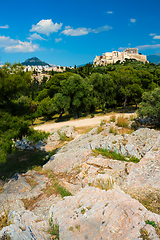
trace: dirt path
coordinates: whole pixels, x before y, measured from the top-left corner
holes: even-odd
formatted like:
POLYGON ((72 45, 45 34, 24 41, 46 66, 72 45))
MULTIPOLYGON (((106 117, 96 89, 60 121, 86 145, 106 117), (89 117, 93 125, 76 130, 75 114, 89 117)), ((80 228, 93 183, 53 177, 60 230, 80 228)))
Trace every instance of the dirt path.
MULTIPOLYGON (((93 118, 82 119, 78 119, 64 122, 55 123, 45 124, 34 127, 35 130, 42 130, 47 132, 51 132, 54 129, 58 129, 62 127, 63 126, 73 126, 79 128, 77 127, 95 126, 99 124, 103 120, 109 120, 112 115, 107 116, 103 115, 105 116, 97 116, 93 118)), ((117 117, 122 115, 126 117, 128 117, 132 115, 137 115, 134 113, 126 113, 122 114, 112 114, 115 115, 117 117)))

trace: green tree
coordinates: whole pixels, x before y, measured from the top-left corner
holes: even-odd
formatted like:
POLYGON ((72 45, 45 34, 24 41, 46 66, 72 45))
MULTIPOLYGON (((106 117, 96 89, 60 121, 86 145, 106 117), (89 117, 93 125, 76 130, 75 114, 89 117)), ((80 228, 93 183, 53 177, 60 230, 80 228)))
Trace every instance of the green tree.
POLYGON ((160 123, 160 88, 156 88, 151 92, 144 92, 142 96, 142 101, 138 110, 137 111, 139 116, 142 117, 146 116, 151 118, 152 119, 153 119, 160 123))
POLYGON ((54 95, 54 104, 55 110, 59 115, 60 113, 59 118, 60 119, 65 111, 66 110, 68 110, 70 105, 70 100, 69 96, 63 95, 62 93, 58 93, 54 95))
POLYGON ((52 97, 52 99, 49 97, 47 97, 43 99, 39 104, 37 108, 38 115, 41 116, 45 116, 47 119, 48 120, 52 119, 52 116, 56 113, 54 104, 54 100, 52 97))
POLYGON ((53 98, 54 94, 61 92, 61 83, 62 81, 68 79, 71 75, 72 77, 73 73, 68 72, 66 73, 60 73, 56 74, 52 77, 46 82, 46 89, 48 89, 48 96, 51 98, 53 98))
POLYGON ((101 108, 103 109, 101 110, 105 110, 106 107, 110 107, 111 105, 116 104, 116 96, 115 85, 112 79, 111 75, 107 74, 93 73, 90 78, 90 83, 93 87, 93 91, 92 92, 93 96, 93 100, 96 107, 101 108))
POLYGON ((141 79, 139 78, 137 70, 136 70, 131 67, 118 67, 113 73, 112 71, 112 76, 115 83, 116 87, 117 96, 121 97, 123 102, 123 109, 125 109, 128 99, 132 100, 136 105, 137 107, 137 102, 139 102, 141 98, 143 90, 142 87, 141 79), (124 102, 123 100, 124 98, 124 102))
POLYGON ((92 90, 90 85, 89 84, 88 79, 83 79, 80 75, 76 74, 74 74, 74 75, 65 80, 61 82, 61 87, 62 87, 61 91, 62 95, 68 97, 69 100, 70 98, 70 103, 69 112, 74 114, 76 118, 79 117, 81 112, 85 112, 86 110, 90 108, 92 102, 88 101, 90 94, 91 90, 92 90))

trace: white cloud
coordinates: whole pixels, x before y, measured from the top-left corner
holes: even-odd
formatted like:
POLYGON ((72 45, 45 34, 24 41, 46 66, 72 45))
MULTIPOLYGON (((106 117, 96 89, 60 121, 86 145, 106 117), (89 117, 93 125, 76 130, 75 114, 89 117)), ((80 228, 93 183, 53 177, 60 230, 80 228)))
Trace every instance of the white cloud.
POLYGON ((69 26, 66 26, 64 31, 60 32, 68 36, 77 36, 86 35, 90 32, 97 33, 104 31, 107 31, 112 29, 112 27, 106 25, 95 29, 87 28, 82 28, 82 27, 74 29, 69 26))
POLYGON ((42 34, 49 35, 49 34, 54 32, 58 32, 58 30, 60 30, 62 26, 62 23, 59 24, 57 23, 54 24, 52 21, 52 19, 48 19, 46 20, 43 19, 36 24, 37 25, 32 25, 32 30, 31 28, 30 32, 37 32, 42 34))
POLYGON ((107 31, 112 29, 113 28, 107 25, 94 29, 93 30, 94 33, 98 33, 103 31, 107 31))
POLYGON ((36 44, 32 44, 32 42, 23 42, 19 40, 15 40, 10 38, 11 37, 0 36, 0 48, 4 48, 4 51, 7 52, 11 53, 20 52, 33 52, 39 49, 39 46, 36 44))
POLYGON ((131 17, 130 22, 135 23, 136 21, 137 20, 132 18, 131 17))
POLYGON ((141 49, 139 50, 148 49, 153 49, 160 48, 160 44, 156 44, 152 45, 146 45, 138 46, 135 48, 141 49))
POLYGON ((160 39, 160 34, 159 36, 157 35, 152 38, 154 39, 160 39))
POLYGON ((61 39, 63 38, 55 38, 55 42, 57 43, 63 40, 61 39))
POLYGON ((13 45, 18 43, 18 40, 11 39, 10 37, 0 36, 0 48, 9 47, 7 46, 13 45))
POLYGON ((0 26, 0 28, 4 29, 8 29, 9 27, 9 25, 4 25, 6 26, 0 26))
POLYGON ((13 46, 6 47, 4 51, 10 53, 25 52, 33 52, 39 49, 39 46, 36 44, 32 44, 32 42, 21 42, 19 39, 19 43, 17 45, 13 45, 13 46))
POLYGON ((106 11, 107 14, 113 14, 113 11, 106 11))
POLYGON ((62 33, 68 36, 77 36, 86 35, 92 30, 90 29, 84 28, 80 28, 74 29, 69 26, 68 26, 64 28, 66 29, 61 32, 62 33))
POLYGON ((35 33, 31 35, 29 35, 31 36, 26 39, 33 40, 47 40, 43 38, 39 35, 40 34, 35 33))
POLYGON ((150 33, 149 36, 153 36, 157 34, 155 33, 150 33))

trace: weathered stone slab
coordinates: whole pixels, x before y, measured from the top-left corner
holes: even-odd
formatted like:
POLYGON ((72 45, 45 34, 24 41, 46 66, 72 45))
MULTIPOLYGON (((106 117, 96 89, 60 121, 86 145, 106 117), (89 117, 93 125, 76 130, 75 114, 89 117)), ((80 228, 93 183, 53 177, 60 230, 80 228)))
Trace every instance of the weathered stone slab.
POLYGON ((160 135, 157 140, 151 149, 146 154, 141 160, 138 164, 135 165, 135 167, 130 173, 127 177, 126 181, 125 186, 129 186, 130 188, 135 187, 147 187, 160 188, 160 135))
POLYGON ((12 211, 9 215, 9 220, 11 223, 11 225, 4 227, 0 232, 0 237, 1 237, 7 234, 8 235, 9 235, 11 239, 16 240, 41 240, 39 239, 45 240, 49 240, 51 235, 47 234, 47 230, 49 227, 48 222, 43 221, 39 221, 39 218, 33 213, 29 211, 25 210, 20 212, 12 211))
MULTIPOLYGON (((132 198, 119 189, 115 189, 106 191, 96 188, 92 187, 86 187, 83 189, 73 197, 66 197, 65 200, 59 202, 50 209, 50 216, 53 220, 53 224, 58 224, 60 231, 60 240, 85 239, 104 239, 111 240, 115 239, 122 240, 136 240, 140 239, 140 233, 141 229, 148 227, 145 221, 149 220, 154 221, 157 225, 160 220, 160 216, 147 210, 145 207, 136 200, 132 198)), ((147 228, 149 233, 148 237, 153 240, 159 239, 155 231, 154 227, 147 228)))
POLYGON ((49 169, 55 172, 55 173, 62 172, 67 172, 71 171, 71 170, 84 162, 91 156, 92 152, 91 150, 84 149, 81 149, 74 151, 75 150, 67 151, 67 153, 58 153, 54 155, 50 158, 49 162, 48 162, 43 166, 43 170, 49 170, 49 169))

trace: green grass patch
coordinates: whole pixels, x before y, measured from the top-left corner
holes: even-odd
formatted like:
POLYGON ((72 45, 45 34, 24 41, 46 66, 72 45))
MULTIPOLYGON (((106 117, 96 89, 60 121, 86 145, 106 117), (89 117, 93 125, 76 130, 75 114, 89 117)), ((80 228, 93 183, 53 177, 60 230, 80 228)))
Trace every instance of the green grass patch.
POLYGON ((51 235, 52 236, 54 236, 50 238, 52 239, 59 240, 59 226, 57 224, 53 224, 53 218, 52 220, 53 215, 49 220, 49 225, 50 227, 48 231, 51 235))
POLYGON ((108 151, 110 150, 98 148, 94 150, 92 150, 96 156, 100 154, 103 156, 104 156, 111 159, 124 161, 137 163, 141 160, 137 158, 136 158, 133 156, 132 156, 129 158, 127 158, 123 155, 112 150, 108 151))
MULTIPOLYGON (((59 240, 59 226, 57 225, 53 225, 55 226, 51 227, 49 232, 53 237, 54 235, 54 239, 56 240, 59 240)), ((52 237, 52 239, 53 239, 53 238, 52 237)))

